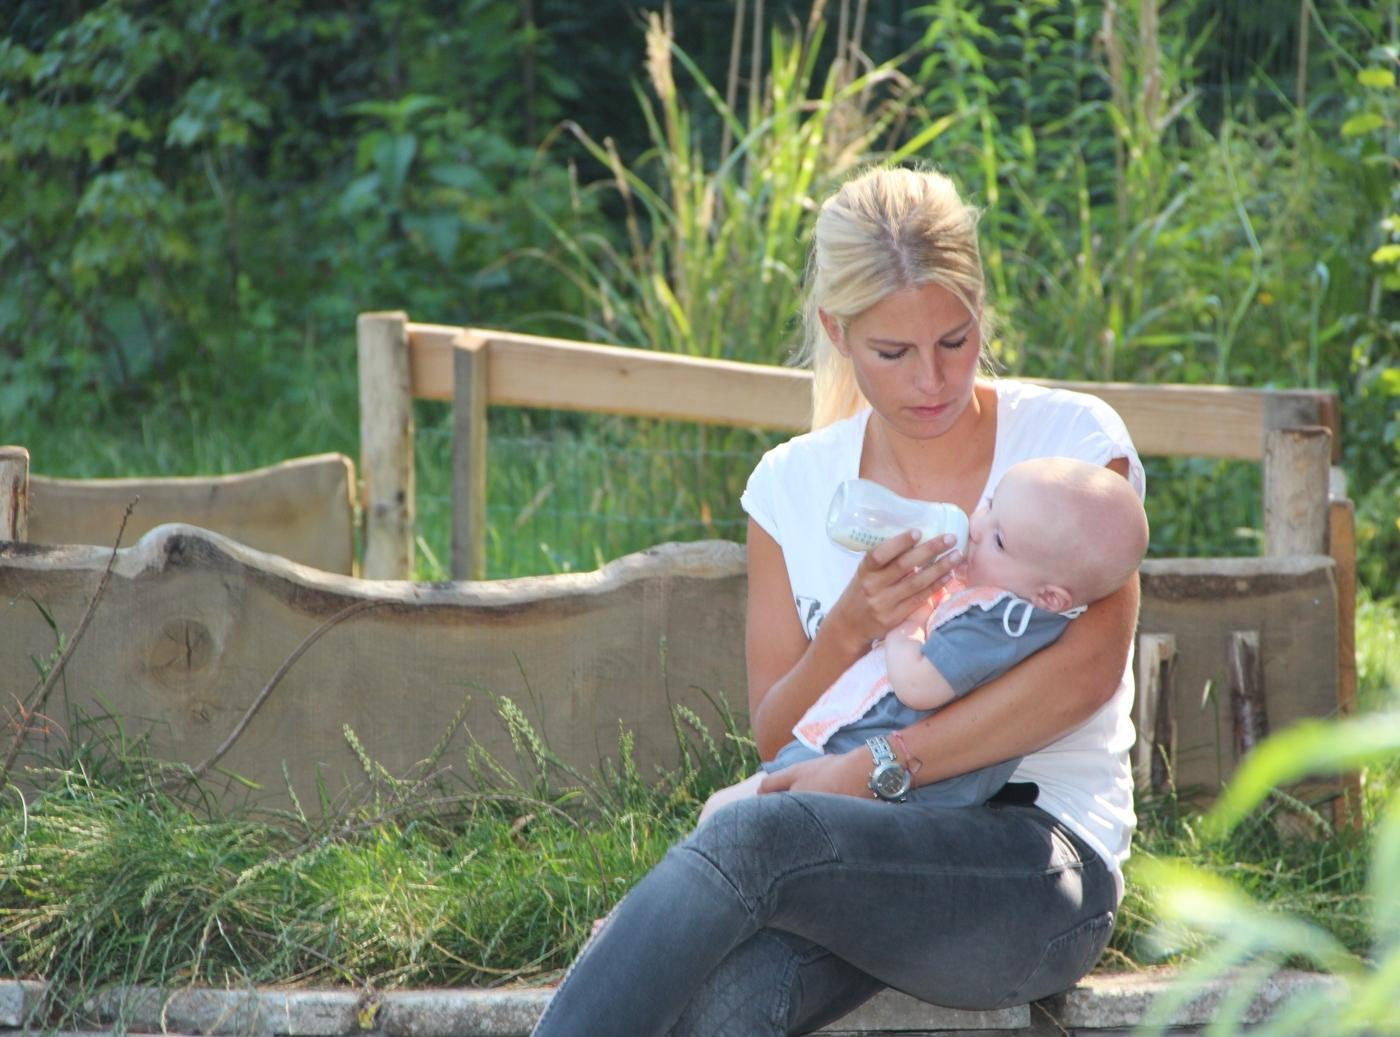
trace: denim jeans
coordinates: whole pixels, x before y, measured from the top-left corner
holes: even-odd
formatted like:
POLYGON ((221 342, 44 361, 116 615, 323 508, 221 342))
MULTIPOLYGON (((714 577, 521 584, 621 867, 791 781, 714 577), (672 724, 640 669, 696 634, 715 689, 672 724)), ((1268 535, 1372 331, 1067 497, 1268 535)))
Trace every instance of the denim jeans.
POLYGON ((813 793, 777 793, 739 801, 720 810, 677 846, 625 897, 575 961, 535 1030, 535 1037, 690 1035, 697 1037, 755 1037, 807 1033, 837 1019, 887 985, 942 1006, 986 1010, 1035 1000, 1067 988, 1091 968, 1106 944, 1114 921, 1115 883, 1103 861, 1073 833, 1031 804, 952 808, 813 793))

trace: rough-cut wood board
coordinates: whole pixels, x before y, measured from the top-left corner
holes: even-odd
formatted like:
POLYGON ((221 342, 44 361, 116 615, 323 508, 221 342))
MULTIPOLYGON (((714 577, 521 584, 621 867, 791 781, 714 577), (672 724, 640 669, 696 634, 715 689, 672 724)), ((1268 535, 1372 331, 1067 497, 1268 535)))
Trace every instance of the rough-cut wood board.
POLYGON ((1277 733, 1303 717, 1329 717, 1338 712, 1337 653, 1337 601, 1332 559, 1324 555, 1276 559, 1197 559, 1155 560, 1144 563, 1140 631, 1147 633, 1171 632, 1177 640, 1178 653, 1174 675, 1177 734, 1176 780, 1178 787, 1216 788, 1234 769, 1227 681, 1228 644, 1232 631, 1257 630, 1260 637, 1260 654, 1270 730, 1277 733), (1212 685, 1211 697, 1202 703, 1207 681, 1212 685))
POLYGON ((33 543, 112 546, 126 507, 135 496, 140 498, 123 537, 127 545, 157 526, 178 521, 216 531, 253 548, 334 573, 351 574, 354 551, 353 465, 345 455, 330 453, 291 460, 277 465, 226 476, 185 478, 61 479, 31 476, 29 538, 33 543))
MULTIPOLYGON (((206 758, 243 713, 281 661, 318 625, 346 605, 368 597, 387 603, 331 630, 294 666, 223 762, 227 768, 264 784, 269 798, 286 804, 281 773, 284 760, 304 804, 315 804, 318 765, 335 791, 362 776, 341 729, 350 724, 374 759, 400 774, 431 753, 466 697, 468 733, 502 761, 514 759, 492 695, 514 699, 561 757, 588 770, 616 752, 620 724, 635 731, 642 773, 676 756, 671 703, 689 705, 718 732, 719 718, 704 692, 743 706, 743 551, 723 542, 667 546, 618 560, 600 572, 477 583, 430 585, 339 577, 287 563, 191 526, 165 526, 120 553, 108 590, 66 673, 70 700, 95 710, 99 694, 136 734, 149 721, 154 751, 193 763, 206 758)), ((54 638, 27 594, 46 604, 64 630, 73 630, 110 552, 92 548, 0 547, 0 699, 12 701, 32 687, 34 671, 27 658, 51 652, 54 638)), ((446 761, 461 768, 465 758, 460 738, 446 761)))
MULTIPOLYGON (((386 604, 335 627, 298 662, 224 761, 228 768, 263 783, 267 800, 280 801, 284 760, 304 803, 314 803, 317 767, 336 791, 360 776, 341 730, 348 723, 379 762, 401 774, 430 753, 467 695, 466 724, 471 736, 504 761, 513 757, 491 695, 514 699, 563 760, 586 771, 616 752, 619 726, 633 730, 643 773, 677 758, 671 704, 686 704, 717 729, 718 717, 706 694, 721 697, 742 714, 744 700, 744 549, 727 541, 663 546, 619 559, 598 572, 475 583, 419 584, 342 577, 298 566, 191 526, 164 526, 120 554, 106 595, 66 674, 70 702, 94 710, 100 698, 123 717, 130 736, 149 724, 155 751, 192 763, 203 760, 235 724, 283 658, 323 621, 352 602, 370 598, 386 604)), ((1204 677, 1222 678, 1229 630, 1257 628, 1274 731, 1305 715, 1329 715, 1336 709, 1336 607, 1330 558, 1155 561, 1145 564, 1142 630, 1176 635, 1178 703, 1197 701, 1204 677)), ((14 702, 34 686, 29 657, 48 655, 55 640, 29 595, 51 610, 64 631, 74 629, 110 553, 102 549, 11 544, 0 548, 0 698, 14 702)), ((1184 708, 1179 716, 1179 781, 1217 783, 1212 713, 1184 708)), ((1228 709, 1224 720, 1224 774, 1230 771, 1228 709)), ((464 755, 455 747, 446 761, 460 766, 464 755)))

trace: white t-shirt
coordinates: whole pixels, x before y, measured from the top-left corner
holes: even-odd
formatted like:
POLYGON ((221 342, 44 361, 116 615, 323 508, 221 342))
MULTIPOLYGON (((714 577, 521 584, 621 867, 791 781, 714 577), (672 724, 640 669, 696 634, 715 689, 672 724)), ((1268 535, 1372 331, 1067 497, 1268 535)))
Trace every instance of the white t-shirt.
MULTIPOLYGON (((841 481, 857 477, 870 409, 788 441, 767 452, 751 475, 740 502, 746 511, 782 548, 798 615, 809 639, 849 583, 862 556, 832 542, 824 529, 829 502, 841 481)), ((1036 804, 1071 828, 1103 857, 1113 874, 1122 899, 1121 863, 1127 859, 1134 820, 1129 752, 1135 737, 1130 713, 1134 691, 1132 652, 1114 696, 1083 724, 1042 749, 1024 757, 1011 780, 1036 782, 1040 789, 1036 804)), ((1101 465, 1121 457, 1128 461, 1130 482, 1140 497, 1146 492, 1142 465, 1121 418, 1108 404, 1093 396, 1003 379, 993 382, 998 399, 994 458, 978 506, 989 499, 1006 470, 1021 461, 1042 457, 1066 456, 1101 465)))

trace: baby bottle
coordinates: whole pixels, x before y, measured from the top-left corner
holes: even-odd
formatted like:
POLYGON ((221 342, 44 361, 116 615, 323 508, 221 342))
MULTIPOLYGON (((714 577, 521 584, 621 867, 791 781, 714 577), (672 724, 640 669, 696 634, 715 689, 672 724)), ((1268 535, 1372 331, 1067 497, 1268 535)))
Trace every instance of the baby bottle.
POLYGON ((921 542, 947 534, 956 537, 955 550, 966 552, 969 529, 968 516, 957 506, 950 503, 928 502, 901 497, 877 482, 858 478, 842 482, 833 496, 827 518, 827 531, 833 541, 854 551, 867 552, 885 540, 911 528, 920 530, 921 542))

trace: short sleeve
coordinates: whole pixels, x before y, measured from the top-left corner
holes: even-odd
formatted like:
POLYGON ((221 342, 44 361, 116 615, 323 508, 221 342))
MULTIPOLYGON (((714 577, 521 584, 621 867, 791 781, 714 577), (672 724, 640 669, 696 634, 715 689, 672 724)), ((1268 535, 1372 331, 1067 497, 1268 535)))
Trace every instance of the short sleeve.
POLYGON ((739 502, 745 512, 777 542, 782 543, 774 499, 774 494, 778 481, 775 471, 774 453, 770 451, 763 456, 750 474, 739 502))
POLYGON ((1010 636, 1003 627, 1003 608, 990 611, 974 608, 948 620, 930 632, 923 647, 923 653, 959 697, 997 677, 1025 658, 1056 640, 1070 620, 1063 615, 1035 608, 1024 632, 1016 637, 1010 636))
POLYGON ((1121 417, 1106 401, 1090 396, 1079 423, 1082 433, 1077 456, 1092 463, 1103 465, 1120 458, 1128 461, 1128 480, 1140 498, 1145 498, 1146 482, 1144 467, 1121 417))

